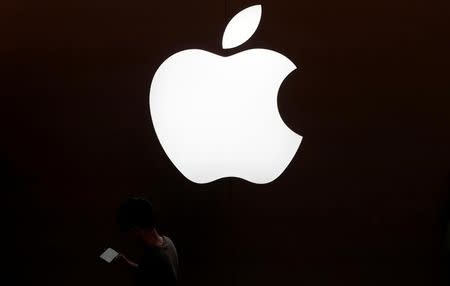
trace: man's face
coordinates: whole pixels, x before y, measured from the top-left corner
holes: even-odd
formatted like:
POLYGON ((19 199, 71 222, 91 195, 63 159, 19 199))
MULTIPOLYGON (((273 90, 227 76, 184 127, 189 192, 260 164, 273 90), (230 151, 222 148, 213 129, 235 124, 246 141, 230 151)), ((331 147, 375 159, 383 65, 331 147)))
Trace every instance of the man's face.
POLYGON ((134 241, 136 243, 142 243, 144 240, 144 229, 143 229, 139 227, 134 227, 127 232, 127 236, 128 236, 130 240, 134 241))
POLYGON ((139 242, 140 238, 140 232, 138 228, 134 227, 130 229, 123 232, 122 233, 123 238, 127 241, 134 243, 135 243, 139 242))

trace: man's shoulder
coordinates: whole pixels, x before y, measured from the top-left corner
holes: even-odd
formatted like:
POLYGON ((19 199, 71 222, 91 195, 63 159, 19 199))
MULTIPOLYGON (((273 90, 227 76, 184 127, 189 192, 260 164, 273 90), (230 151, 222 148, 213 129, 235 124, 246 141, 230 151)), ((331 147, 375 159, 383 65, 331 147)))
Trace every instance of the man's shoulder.
POLYGON ((171 238, 165 235, 161 236, 163 237, 165 243, 163 244, 174 246, 174 244, 171 238))

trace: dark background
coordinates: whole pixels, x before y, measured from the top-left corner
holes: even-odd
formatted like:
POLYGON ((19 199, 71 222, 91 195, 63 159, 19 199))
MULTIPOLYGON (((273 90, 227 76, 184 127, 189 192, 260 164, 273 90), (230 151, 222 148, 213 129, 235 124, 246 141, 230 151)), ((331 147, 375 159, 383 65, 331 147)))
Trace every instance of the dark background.
POLYGON ((117 0, 39 1, 3 0, 0 5, 0 79, 0 185, 2 193, 2 250, 6 276, 14 279, 12 285, 129 285, 128 275, 120 265, 108 265, 97 258, 105 247, 111 246, 133 257, 136 252, 115 229, 114 210, 127 196, 142 195, 152 200, 158 212, 161 232, 172 237, 179 249, 182 285, 446 285, 443 245, 444 221, 450 181, 450 36, 450 8, 447 1, 363 1, 349 0, 281 1, 123 1, 117 0), (301 147, 286 171, 273 183, 258 186, 234 177, 204 185, 197 185, 184 178, 166 157, 155 135, 149 114, 148 95, 152 76, 160 64, 173 53, 187 48, 200 48, 222 55, 231 54, 221 49, 221 38, 228 20, 241 9, 256 3, 263 3, 263 17, 258 30, 249 41, 230 53, 256 47, 276 50, 290 58, 299 68, 286 79, 279 92, 279 109, 287 125, 304 137, 301 147))

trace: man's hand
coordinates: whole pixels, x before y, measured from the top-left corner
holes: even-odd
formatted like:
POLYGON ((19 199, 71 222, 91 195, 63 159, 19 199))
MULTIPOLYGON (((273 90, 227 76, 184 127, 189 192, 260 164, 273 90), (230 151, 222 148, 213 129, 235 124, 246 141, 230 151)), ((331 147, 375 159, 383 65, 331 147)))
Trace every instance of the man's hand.
POLYGON ((125 263, 129 266, 133 268, 138 268, 138 264, 130 260, 124 255, 123 254, 119 254, 114 260, 116 261, 116 260, 120 263, 125 263))

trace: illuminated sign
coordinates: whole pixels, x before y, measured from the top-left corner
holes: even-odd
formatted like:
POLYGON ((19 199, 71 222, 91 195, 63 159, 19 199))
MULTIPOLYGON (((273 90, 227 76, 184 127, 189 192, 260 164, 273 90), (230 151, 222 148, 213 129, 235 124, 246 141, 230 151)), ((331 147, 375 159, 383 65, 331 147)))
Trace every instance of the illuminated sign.
MULTIPOLYGON (((158 138, 165 152, 176 167, 185 177, 196 183, 207 183, 225 177, 238 177, 257 184, 269 183, 277 178, 288 166, 300 145, 302 137, 289 129, 283 121, 278 111, 277 100, 278 91, 283 81, 296 67, 287 57, 274 51, 266 49, 250 49, 225 57, 198 49, 189 49, 174 54, 164 61, 153 76, 150 92, 150 109, 152 121, 158 138)), ((255 5, 241 11, 230 21, 225 30, 222 43, 224 49, 234 48, 248 40, 256 30, 260 22, 262 10, 261 5, 255 5)))

